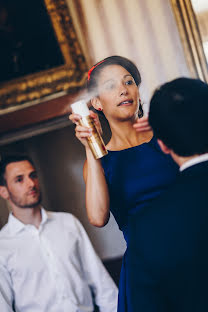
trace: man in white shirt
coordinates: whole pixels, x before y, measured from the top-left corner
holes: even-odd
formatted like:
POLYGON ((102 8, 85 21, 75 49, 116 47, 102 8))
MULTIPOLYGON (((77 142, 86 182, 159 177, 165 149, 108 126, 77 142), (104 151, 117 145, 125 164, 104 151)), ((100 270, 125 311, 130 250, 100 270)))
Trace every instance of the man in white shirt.
POLYGON ((72 215, 68 213, 62 213, 48 212, 41 207, 41 194, 37 174, 32 160, 26 156, 9 156, 0 162, 0 196, 9 202, 11 209, 8 222, 0 232, 0 312, 13 312, 92 312, 94 309, 93 300, 102 312, 115 312, 117 308, 117 288, 95 252, 84 229, 78 220, 72 215))
POLYGON ((149 121, 160 146, 164 153, 170 154, 180 168, 178 177, 173 185, 157 199, 152 201, 151 205, 132 216, 130 223, 129 243, 128 247, 129 251, 129 280, 131 299, 131 311, 166 312, 208 312, 207 290, 208 276, 208 85, 200 80, 184 78, 180 78, 162 85, 154 94, 150 104, 149 121))

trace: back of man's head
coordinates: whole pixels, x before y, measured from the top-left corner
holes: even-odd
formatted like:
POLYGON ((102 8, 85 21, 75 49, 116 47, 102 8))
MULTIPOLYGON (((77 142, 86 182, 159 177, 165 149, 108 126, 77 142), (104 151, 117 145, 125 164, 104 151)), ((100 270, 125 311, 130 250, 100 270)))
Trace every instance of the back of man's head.
POLYGON ((170 149, 176 154, 183 157, 201 154, 208 152, 208 85, 200 80, 187 78, 178 78, 161 86, 160 88, 155 91, 150 103, 149 122, 153 130, 156 137, 162 141, 170 149))
POLYGON ((0 186, 6 186, 5 174, 7 165, 9 165, 11 163, 23 161, 27 161, 32 164, 33 167, 35 167, 33 162, 32 159, 28 156, 27 155, 13 154, 14 155, 10 155, 3 157, 2 158, 0 162, 0 186))

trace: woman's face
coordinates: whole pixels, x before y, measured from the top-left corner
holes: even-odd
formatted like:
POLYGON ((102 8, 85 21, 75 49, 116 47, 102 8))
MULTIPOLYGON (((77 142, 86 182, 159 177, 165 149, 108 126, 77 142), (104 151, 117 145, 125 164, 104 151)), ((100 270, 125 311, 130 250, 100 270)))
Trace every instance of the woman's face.
POLYGON ((99 107, 103 109, 103 112, 109 121, 116 120, 124 121, 129 120, 137 116, 139 107, 139 93, 138 88, 132 76, 126 69, 121 66, 117 65, 110 65, 103 68, 99 74, 97 82, 99 95, 97 99, 99 107))

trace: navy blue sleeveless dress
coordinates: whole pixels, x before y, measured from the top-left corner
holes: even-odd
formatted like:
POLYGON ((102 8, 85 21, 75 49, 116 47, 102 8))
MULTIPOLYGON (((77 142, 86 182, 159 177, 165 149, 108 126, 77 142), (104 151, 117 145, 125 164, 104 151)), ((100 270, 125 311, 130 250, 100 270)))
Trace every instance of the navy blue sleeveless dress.
MULTIPOLYGON (((110 209, 116 220, 120 229, 123 233, 125 239, 128 247, 128 217, 149 204, 152 200, 158 196, 175 180, 178 173, 178 166, 175 164, 170 156, 163 153, 160 148, 155 137, 153 137, 150 142, 141 144, 141 145, 119 151, 111 151, 104 157, 101 160, 109 190, 110 198, 110 209)), ((118 312, 133 312, 131 309, 129 299, 129 289, 127 283, 128 266, 126 260, 126 252, 123 259, 119 285, 119 289, 118 312)))

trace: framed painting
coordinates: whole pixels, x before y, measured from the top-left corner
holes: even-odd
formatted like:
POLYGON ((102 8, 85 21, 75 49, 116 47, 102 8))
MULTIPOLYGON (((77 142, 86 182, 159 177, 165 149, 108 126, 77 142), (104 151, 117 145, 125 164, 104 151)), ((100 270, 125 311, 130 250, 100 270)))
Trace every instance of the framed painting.
POLYGON ((79 45, 73 25, 68 6, 65 0, 0 0, 0 37, 1 42, 0 53, 0 115, 15 111, 21 108, 30 106, 41 102, 44 98, 48 99, 74 92, 84 85, 87 68, 86 62, 79 45))

